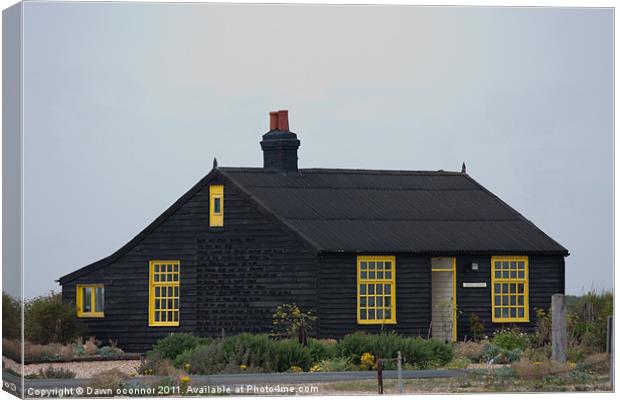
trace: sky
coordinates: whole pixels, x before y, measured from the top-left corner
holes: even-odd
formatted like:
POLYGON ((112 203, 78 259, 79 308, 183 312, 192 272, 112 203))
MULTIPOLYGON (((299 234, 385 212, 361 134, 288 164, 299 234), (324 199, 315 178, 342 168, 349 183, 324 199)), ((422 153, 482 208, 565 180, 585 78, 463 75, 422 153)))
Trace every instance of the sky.
POLYGON ((613 116, 613 15, 611 9, 510 8, 383 6, 347 6, 117 3, 26 3, 24 7, 24 212, 25 294, 27 298, 60 290, 56 278, 111 254, 145 227, 210 170, 215 156, 221 166, 261 166, 260 136, 268 130, 268 111, 288 108, 291 128, 301 139, 299 167, 459 171, 464 160, 469 174, 571 251, 566 264, 566 293, 611 289, 613 280, 612 216, 613 116))

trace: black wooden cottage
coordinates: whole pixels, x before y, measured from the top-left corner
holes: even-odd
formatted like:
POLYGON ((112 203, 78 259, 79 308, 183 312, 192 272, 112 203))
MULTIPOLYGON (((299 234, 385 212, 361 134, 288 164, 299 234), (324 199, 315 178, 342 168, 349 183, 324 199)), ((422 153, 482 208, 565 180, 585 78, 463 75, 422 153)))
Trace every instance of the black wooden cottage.
POLYGON ((282 111, 271 114, 271 128, 260 143, 264 154, 264 168, 227 168, 215 166, 209 173, 131 241, 110 256, 60 278, 64 301, 77 304, 77 312, 91 334, 101 339, 115 338, 126 351, 145 351, 157 340, 173 332, 192 332, 202 336, 271 331, 272 315, 277 305, 294 302, 317 315, 316 334, 320 337, 339 337, 354 331, 392 330, 409 335, 431 336, 453 340, 469 335, 469 316, 478 314, 488 333, 507 324, 532 329, 536 308, 549 308, 552 293, 564 293, 567 250, 463 171, 459 172, 325 169, 297 169, 297 152, 300 142, 288 127, 288 113, 282 111))

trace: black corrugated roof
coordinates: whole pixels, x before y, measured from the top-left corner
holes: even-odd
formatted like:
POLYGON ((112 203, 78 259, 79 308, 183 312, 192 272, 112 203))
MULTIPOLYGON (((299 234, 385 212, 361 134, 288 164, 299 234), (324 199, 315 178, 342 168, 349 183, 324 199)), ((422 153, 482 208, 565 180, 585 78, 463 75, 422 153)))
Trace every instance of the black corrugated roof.
POLYGON ((219 168, 220 171, 279 218, 322 251, 365 252, 465 253, 480 252, 515 253, 555 253, 567 255, 568 251, 516 211, 464 173, 437 171, 400 171, 321 169, 301 169, 299 174, 286 175, 261 168, 219 168))

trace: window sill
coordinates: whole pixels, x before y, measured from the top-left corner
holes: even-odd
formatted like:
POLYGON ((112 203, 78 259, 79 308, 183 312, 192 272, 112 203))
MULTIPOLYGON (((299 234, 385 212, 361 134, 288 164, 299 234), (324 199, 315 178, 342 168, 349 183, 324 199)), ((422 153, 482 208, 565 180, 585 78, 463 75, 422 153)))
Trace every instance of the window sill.
POLYGON ((493 318, 492 323, 528 323, 530 322, 529 318, 514 319, 508 318, 504 318, 506 319, 494 319, 493 318))
POLYGON ((357 323, 359 325, 393 325, 397 324, 397 321, 362 321, 358 320, 357 323))
POLYGON ((81 313, 76 316, 79 318, 104 318, 104 313, 81 313))

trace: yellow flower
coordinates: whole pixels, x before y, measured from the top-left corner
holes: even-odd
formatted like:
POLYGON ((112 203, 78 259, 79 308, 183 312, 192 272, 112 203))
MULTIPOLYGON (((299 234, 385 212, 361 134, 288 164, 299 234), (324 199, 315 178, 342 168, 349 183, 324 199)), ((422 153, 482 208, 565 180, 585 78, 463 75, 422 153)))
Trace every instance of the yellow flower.
POLYGON ((364 352, 360 358, 360 368, 363 370, 372 370, 375 364, 375 360, 374 356, 370 353, 366 352, 365 354, 364 352))
POLYGON ((290 367, 289 372, 298 373, 304 372, 302 371, 304 370, 300 367, 295 365, 290 367))
POLYGON ((572 362, 568 362, 567 364, 569 369, 575 369, 576 367, 576 363, 572 362))
POLYGON ((185 369, 188 370, 190 370, 188 369, 192 366, 188 363, 187 362, 184 366, 185 369))
POLYGON ((186 383, 190 381, 192 379, 188 376, 186 375, 182 375, 180 379, 182 383, 186 383))
POLYGON ((321 364, 317 364, 313 365, 310 369, 310 372, 320 372, 322 369, 320 365, 321 364))
POLYGON ((241 370, 246 370, 248 368, 247 365, 243 364, 241 364, 240 367, 241 370))

